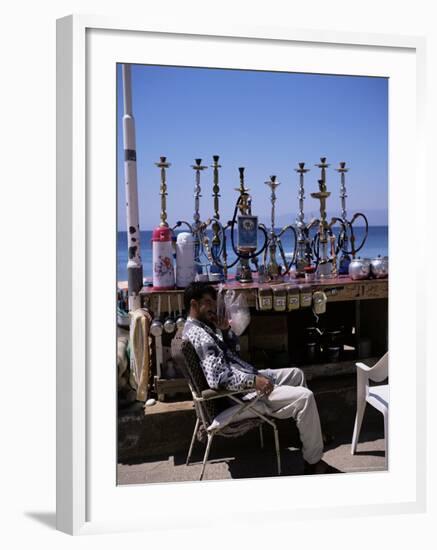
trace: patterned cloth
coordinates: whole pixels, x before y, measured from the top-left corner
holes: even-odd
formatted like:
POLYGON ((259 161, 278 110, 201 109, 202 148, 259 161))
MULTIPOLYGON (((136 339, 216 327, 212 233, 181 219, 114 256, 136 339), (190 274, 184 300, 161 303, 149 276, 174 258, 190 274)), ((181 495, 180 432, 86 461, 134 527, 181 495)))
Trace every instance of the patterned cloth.
POLYGON ((130 312, 130 347, 133 358, 134 368, 134 376, 137 387, 137 395, 136 397, 138 401, 147 401, 149 379, 151 368, 151 355, 150 351, 151 339, 149 335, 149 331, 152 318, 150 312, 146 309, 141 308, 130 312))

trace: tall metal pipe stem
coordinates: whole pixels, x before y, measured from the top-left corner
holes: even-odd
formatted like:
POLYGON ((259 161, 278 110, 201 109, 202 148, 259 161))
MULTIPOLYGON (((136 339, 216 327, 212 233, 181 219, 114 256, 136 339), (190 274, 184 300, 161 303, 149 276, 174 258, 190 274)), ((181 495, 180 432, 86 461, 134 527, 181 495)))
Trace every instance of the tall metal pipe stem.
POLYGON ((308 253, 309 244, 307 236, 305 232, 306 228, 304 209, 305 192, 304 185, 304 175, 310 170, 305 168, 305 163, 300 161, 299 167, 294 170, 299 174, 299 189, 298 193, 299 205, 299 211, 296 219, 297 237, 297 246, 296 269, 297 274, 302 275, 305 273, 304 268, 310 264, 310 259, 308 253))
POLYGON ((195 159, 195 165, 190 166, 195 170, 194 206, 193 222, 193 230, 194 242, 195 254, 196 270, 198 273, 202 273, 202 267, 199 265, 200 261, 200 249, 199 230, 201 225, 200 214, 200 206, 201 190, 200 177, 201 171, 207 169, 207 166, 201 165, 202 159, 195 159))
POLYGON ((326 168, 330 166, 329 165, 326 161, 326 157, 321 157, 320 159, 320 163, 315 164, 315 166, 319 167, 321 170, 321 177, 320 180, 319 179, 320 190, 323 192, 326 191, 326 168), (321 179, 322 184, 320 184, 321 179))
POLYGON ((200 222, 200 203, 201 193, 200 176, 200 172, 208 168, 206 166, 201 165, 202 159, 195 159, 195 165, 190 166, 196 171, 195 177, 194 200, 194 207, 193 222, 194 220, 193 228, 198 229, 200 222))
MULTIPOLYGON (((345 175, 348 170, 345 162, 339 162, 339 168, 335 169, 340 173, 340 188, 341 210, 341 218, 344 223, 346 228, 348 223, 347 217, 346 202, 347 194, 345 182, 345 175)), ((351 259, 347 252, 349 248, 349 242, 348 231, 346 230, 343 236, 343 241, 342 248, 340 256, 340 263, 339 270, 341 274, 347 274, 349 266, 351 259)), ((353 240, 353 233, 351 237, 353 240)))
POLYGON ((161 180, 160 187, 161 204, 160 223, 160 227, 168 227, 167 219, 166 198, 168 194, 167 190, 166 169, 170 167, 171 163, 167 162, 167 158, 163 156, 160 158, 160 162, 154 164, 160 169, 161 180))
POLYGON ((275 213, 276 193, 276 189, 280 184, 280 182, 276 181, 276 176, 272 175, 269 181, 264 182, 271 190, 271 226, 268 245, 269 259, 266 269, 268 276, 271 280, 276 280, 280 278, 280 267, 277 262, 276 257, 276 247, 277 249, 276 240, 277 240, 275 230, 275 213))
POLYGON ((299 174, 299 190, 298 194, 299 204, 299 210, 298 215, 296 221, 297 228, 301 236, 305 225, 304 220, 304 201, 305 197, 304 182, 304 174, 310 170, 304 168, 305 164, 304 162, 299 163, 299 168, 295 169, 299 174))
MULTIPOLYGON (((221 166, 219 163, 219 156, 214 154, 212 167, 213 169, 213 193, 214 217, 216 220, 220 220, 219 201, 220 196, 219 177, 219 169, 221 166)), ((221 243, 219 235, 220 229, 218 223, 213 222, 212 226, 213 234, 211 243, 212 249, 212 256, 217 258, 220 254, 221 243)), ((223 269, 213 263, 210 269, 210 273, 219 273, 223 278, 223 269)))
POLYGON ((339 168, 335 169, 340 173, 341 182, 340 183, 340 188, 341 210, 341 217, 344 222, 348 221, 347 220, 346 201, 347 195, 345 181, 345 173, 349 170, 344 166, 346 166, 346 162, 339 162, 339 168))
MULTIPOLYGON (((218 220, 220 219, 219 204, 220 193, 219 180, 219 168, 222 166, 218 164, 219 159, 219 155, 213 155, 213 165, 211 166, 213 169, 213 195, 214 203, 213 201, 214 209, 214 218, 218 220)), ((212 240, 212 244, 216 245, 220 244, 220 240, 218 235, 219 231, 217 224, 213 224, 213 231, 214 235, 212 240)))
MULTIPOLYGON (((239 187, 234 189, 240 193, 238 209, 241 215, 251 215, 251 198, 249 194, 250 189, 246 188, 245 184, 244 175, 245 167, 238 167, 240 184, 239 187)), ((237 270, 239 282, 248 283, 253 282, 253 279, 248 257, 240 257, 239 266, 237 270)))
MULTIPOLYGON (((132 107, 131 64, 122 64, 123 95, 124 108, 123 121, 124 165, 126 204, 126 218, 128 246, 128 261, 127 265, 128 277, 128 290, 129 296, 138 295, 143 285, 143 267, 141 257, 141 250, 139 220, 137 177, 136 150, 135 124, 132 107)), ((136 303, 133 307, 140 307, 140 304, 136 303)))
POLYGON ((318 235, 319 242, 319 246, 321 249, 319 256, 317 271, 319 277, 332 277, 331 270, 331 266, 329 265, 328 250, 328 228, 326 208, 326 199, 330 196, 330 192, 327 191, 325 180, 321 179, 318 180, 319 188, 319 192, 311 193, 312 197, 320 201, 320 215, 318 235))

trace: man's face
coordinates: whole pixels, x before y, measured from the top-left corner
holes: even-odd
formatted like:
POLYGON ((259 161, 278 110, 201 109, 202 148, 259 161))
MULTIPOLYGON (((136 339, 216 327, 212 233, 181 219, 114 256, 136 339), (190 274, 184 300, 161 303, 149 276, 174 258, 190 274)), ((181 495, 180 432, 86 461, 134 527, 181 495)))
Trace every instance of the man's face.
POLYGON ((217 320, 217 306, 216 301, 213 297, 208 294, 204 294, 200 300, 191 300, 191 316, 200 321, 206 324, 215 328, 217 320))

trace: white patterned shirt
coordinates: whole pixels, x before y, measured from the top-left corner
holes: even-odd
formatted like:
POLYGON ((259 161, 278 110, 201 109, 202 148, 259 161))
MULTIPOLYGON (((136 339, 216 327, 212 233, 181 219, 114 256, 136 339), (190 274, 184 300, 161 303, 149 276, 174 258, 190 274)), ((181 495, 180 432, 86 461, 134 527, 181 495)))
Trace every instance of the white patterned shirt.
POLYGON ((243 360, 234 352, 231 349, 224 340, 223 335, 217 328, 216 332, 207 325, 189 317, 186 322, 184 328, 182 338, 189 341, 194 348, 199 358, 201 366, 208 384, 213 390, 224 389, 236 391, 255 387, 255 376, 258 371, 251 365, 243 360))

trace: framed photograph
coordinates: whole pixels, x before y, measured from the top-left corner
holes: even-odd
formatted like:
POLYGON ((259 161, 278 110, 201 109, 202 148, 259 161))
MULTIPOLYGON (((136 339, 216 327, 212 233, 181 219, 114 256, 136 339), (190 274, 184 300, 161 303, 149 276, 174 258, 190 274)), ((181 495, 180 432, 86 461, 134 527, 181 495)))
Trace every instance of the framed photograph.
MULTIPOLYGON (((139 529, 148 530, 209 526, 207 499, 216 502, 216 520, 247 518, 257 510, 269 521, 279 516, 299 519, 424 511, 426 499, 424 310, 425 288, 414 270, 405 269, 405 250, 414 250, 418 263, 426 256, 412 232, 404 231, 405 217, 414 225, 421 217, 417 197, 425 193, 423 138, 424 41, 420 38, 255 28, 171 28, 97 17, 71 16, 58 21, 57 56, 57 312, 57 529, 73 534, 139 529), (390 351, 390 416, 385 428, 390 448, 388 467, 384 460, 384 447, 376 451, 374 465, 338 468, 344 474, 303 476, 287 468, 280 474, 262 469, 229 476, 216 467, 199 483, 201 464, 164 466, 158 457, 161 440, 149 456, 141 446, 147 438, 152 449, 161 428, 146 428, 140 417, 152 410, 188 411, 190 438, 195 416, 189 400, 172 399, 172 394, 189 390, 150 332, 150 373, 124 380, 123 400, 130 394, 138 414, 125 415, 120 407, 120 368, 116 361, 122 321, 135 300, 157 320, 157 298, 163 319, 170 327, 182 313, 183 282, 166 294, 166 269, 156 270, 151 242, 159 232, 160 243, 179 220, 187 220, 192 235, 196 177, 203 178, 201 216, 223 221, 231 218, 241 185, 251 189, 250 204, 234 222, 241 238, 240 249, 229 248, 229 262, 258 246, 254 223, 264 225, 266 239, 286 225, 299 226, 298 181, 305 182, 307 222, 315 218, 312 249, 318 286, 309 293, 315 319, 335 306, 334 296, 348 286, 336 271, 348 249, 344 242, 353 238, 347 273, 366 304, 379 296, 352 271, 367 269, 358 252, 380 259, 373 263, 374 285, 386 255, 390 258, 390 280, 379 308, 365 307, 368 327, 373 324, 385 337, 371 338, 353 322, 349 330, 344 320, 341 338, 357 347, 336 346, 340 331, 320 325, 325 338, 316 352, 323 355, 322 367, 350 375, 351 364, 372 354, 365 347, 373 344, 376 357, 390 351), (138 202, 135 214, 125 179, 134 161, 138 202), (132 268, 139 257, 141 262, 141 290, 126 295, 136 276, 132 268), (129 138, 125 115, 135 116, 135 148, 129 138), (337 229, 327 223, 338 214, 337 229), (366 214, 360 221, 353 215, 362 211, 366 214), (341 354, 355 358, 348 365, 341 354), (326 263, 329 275, 320 268, 326 263)), ((292 308, 293 288, 284 299, 278 289, 292 287, 297 276, 301 306, 312 279, 290 262, 291 239, 284 239, 285 254, 279 257, 279 273, 264 259, 266 282, 279 283, 271 294, 272 310, 280 311, 282 298, 292 308)), ((308 367, 314 344, 307 339, 305 346, 285 350, 297 365, 303 364, 309 379, 317 371, 308 367)), ((216 284, 224 273, 204 266, 196 272, 216 284)), ((199 240, 210 260, 215 226, 199 240)), ((265 311, 253 316, 261 336, 267 329, 265 311)), ((261 310, 262 287, 247 297, 261 310)), ((184 429, 180 424, 165 436, 176 439, 184 429)), ((338 314, 344 315, 360 306, 353 302, 338 314)), ((235 278, 249 277, 243 264, 235 278)), ((350 444, 341 448, 350 455, 350 444)))

